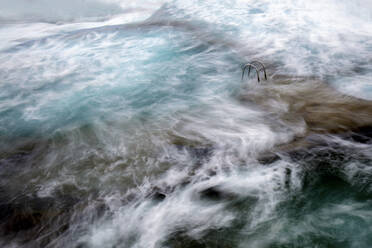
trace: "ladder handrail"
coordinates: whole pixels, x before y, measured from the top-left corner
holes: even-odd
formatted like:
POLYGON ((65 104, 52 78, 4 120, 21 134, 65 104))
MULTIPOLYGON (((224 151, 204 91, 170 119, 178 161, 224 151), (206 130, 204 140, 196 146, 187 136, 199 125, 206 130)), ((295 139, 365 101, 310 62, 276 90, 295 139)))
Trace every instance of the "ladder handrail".
POLYGON ((246 64, 242 66, 242 79, 243 81, 245 71, 248 66, 248 77, 250 74, 251 67, 253 67, 256 71, 257 75, 257 79, 259 83, 260 82, 259 71, 263 70, 265 78, 265 80, 267 80, 267 76, 265 67, 263 63, 259 61, 253 61, 251 62, 246 64), (262 68, 259 69, 257 66, 257 64, 261 66, 262 68))
POLYGON ((243 70, 242 73, 242 79, 243 81, 245 71, 247 67, 249 68, 248 73, 248 77, 250 74, 251 67, 252 67, 256 70, 257 76, 258 83, 259 81, 260 83, 259 72, 256 66, 252 64, 248 63, 244 65, 242 69, 243 70))

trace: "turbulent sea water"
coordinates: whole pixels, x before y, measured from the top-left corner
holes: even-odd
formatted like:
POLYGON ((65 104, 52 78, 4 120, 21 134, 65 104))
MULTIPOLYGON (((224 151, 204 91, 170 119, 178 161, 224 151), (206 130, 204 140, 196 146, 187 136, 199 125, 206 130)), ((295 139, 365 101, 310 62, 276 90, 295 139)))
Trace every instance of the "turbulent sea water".
MULTIPOLYGON (((372 123, 358 126, 360 120, 369 118, 372 110, 372 3, 368 0, 258 0, 197 1, 193 0, 136 1, 124 0, 51 1, 1 0, 0 8, 0 247, 98 247, 151 248, 336 247, 372 247, 372 123), (337 102, 353 109, 347 112, 340 110, 334 118, 322 118, 321 125, 327 121, 341 130, 312 128, 311 118, 299 111, 292 115, 290 110, 300 101, 289 90, 305 86, 304 102, 317 98, 318 84, 326 85, 325 91, 341 92, 337 102), (268 80, 258 83, 254 74, 241 80, 241 65, 253 60, 263 61, 267 66, 268 80), (365 107, 352 107, 346 95, 361 99, 365 107), (278 83, 274 75, 293 83, 291 87, 275 88, 278 83), (354 124, 349 126, 339 118, 344 115, 354 124), (286 100, 287 93, 294 101, 286 100), (274 93, 261 93, 275 89, 274 93)), ((338 111, 332 94, 327 94, 317 104, 328 104, 333 111, 338 111)))

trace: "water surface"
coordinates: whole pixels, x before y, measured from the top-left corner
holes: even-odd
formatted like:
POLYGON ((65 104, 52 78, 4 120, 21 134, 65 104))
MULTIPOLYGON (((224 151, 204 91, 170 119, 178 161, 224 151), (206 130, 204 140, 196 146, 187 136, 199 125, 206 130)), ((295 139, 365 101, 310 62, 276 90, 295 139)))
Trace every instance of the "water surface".
POLYGON ((284 118, 291 108, 287 101, 260 95, 263 88, 268 89, 277 82, 272 78, 280 74, 293 83, 295 77, 301 77, 310 89, 316 83, 328 84, 335 90, 361 99, 372 100, 372 5, 367 1, 275 1, 271 0, 255 1, 129 1, 44 1, 32 2, 19 0, 0 4, 0 242, 3 247, 134 247, 139 248, 184 247, 371 247, 372 205, 371 197, 372 149, 371 132, 368 127, 358 134, 325 132, 308 134, 309 126, 301 117, 284 118), (269 80, 258 84, 254 75, 241 81, 241 64, 256 59, 263 61, 268 67, 269 80), (294 150, 277 151, 278 147, 297 141, 299 137, 311 140, 312 146, 296 145, 294 150), (242 101, 240 95, 249 92, 265 102, 264 106, 254 98, 242 101))

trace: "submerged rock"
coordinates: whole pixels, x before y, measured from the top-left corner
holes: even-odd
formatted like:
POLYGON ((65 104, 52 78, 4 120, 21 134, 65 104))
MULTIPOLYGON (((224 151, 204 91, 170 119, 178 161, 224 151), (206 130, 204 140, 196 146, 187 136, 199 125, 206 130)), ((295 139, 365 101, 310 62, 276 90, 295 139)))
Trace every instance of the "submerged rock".
POLYGON ((71 195, 59 195, 51 197, 41 197, 24 195, 20 192, 13 192, 5 188, 1 188, 0 193, 0 234, 4 240, 12 240, 18 243, 26 244, 30 247, 44 247, 50 242, 64 233, 68 230, 71 224, 71 218, 79 200, 71 195))
POLYGON ((52 217, 60 212, 53 209, 54 202, 52 198, 35 198, 25 197, 22 199, 18 200, 14 203, 6 203, 0 205, 0 217, 3 223, 2 230, 4 234, 15 233, 33 228, 42 223, 42 219, 52 217))
POLYGON ((246 90, 239 95, 240 101, 255 104, 267 112, 278 115, 280 119, 289 125, 297 125, 303 121, 306 125, 306 130, 304 136, 311 132, 320 133, 339 133, 351 130, 357 130, 361 128, 372 126, 372 101, 361 99, 347 95, 341 93, 327 84, 316 79, 301 77, 294 78, 282 76, 276 76, 271 78, 268 82, 257 87, 252 90, 246 90))
MULTIPOLYGON (((330 145, 325 139, 321 139, 316 135, 336 135, 342 139, 365 144, 372 144, 372 101, 361 99, 341 93, 324 82, 313 78, 299 77, 292 77, 281 75, 274 76, 268 81, 254 87, 243 90, 238 97, 241 102, 247 104, 254 105, 263 110, 267 113, 268 118, 275 116, 282 125, 294 130, 295 135, 290 142, 283 144, 279 144, 270 151, 264 152, 259 156, 258 161, 263 164, 270 164, 281 158, 278 154, 285 154, 293 159, 298 160, 311 153, 317 148, 322 147, 317 153, 320 157, 321 150, 330 145), (307 150, 311 149, 310 153, 307 150)), ((277 128, 272 122, 270 124, 274 130, 277 128)))
POLYGON ((211 200, 220 200, 228 198, 229 198, 233 195, 228 194, 228 193, 223 191, 216 186, 212 186, 212 187, 207 188, 199 192, 201 197, 204 198, 211 200))
POLYGON ((344 134, 341 136, 345 139, 360 143, 365 144, 372 144, 372 125, 370 126, 366 126, 355 129, 352 131, 344 134))

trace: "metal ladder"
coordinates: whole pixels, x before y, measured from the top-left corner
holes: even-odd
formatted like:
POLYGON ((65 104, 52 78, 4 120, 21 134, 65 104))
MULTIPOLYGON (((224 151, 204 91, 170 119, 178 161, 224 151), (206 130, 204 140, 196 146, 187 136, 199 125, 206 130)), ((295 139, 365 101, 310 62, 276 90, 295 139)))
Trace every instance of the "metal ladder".
POLYGON ((267 80, 267 76, 265 67, 263 63, 259 61, 253 61, 243 65, 242 68, 242 79, 243 81, 245 71, 248 67, 248 76, 250 75, 251 67, 255 69, 257 74, 257 79, 259 83, 260 81, 260 71, 263 71, 265 79, 266 80, 267 80))

